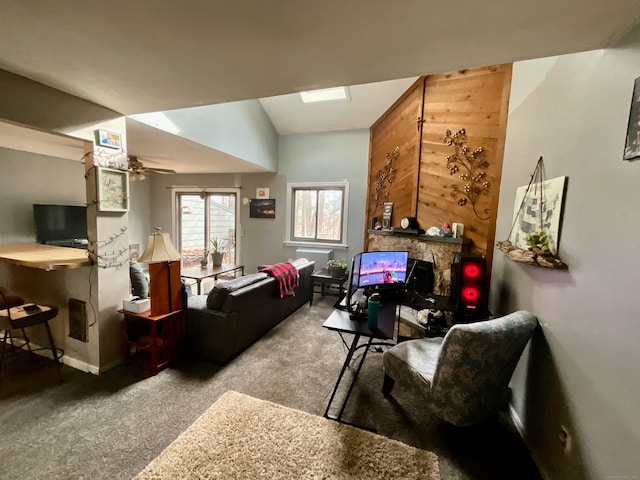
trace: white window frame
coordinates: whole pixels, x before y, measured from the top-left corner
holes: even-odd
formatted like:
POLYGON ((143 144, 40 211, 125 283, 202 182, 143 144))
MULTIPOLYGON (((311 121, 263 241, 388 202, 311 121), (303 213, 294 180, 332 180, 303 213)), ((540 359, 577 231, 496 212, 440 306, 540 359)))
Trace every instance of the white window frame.
POLYGON ((347 236, 349 196, 349 182, 345 180, 337 182, 297 182, 287 183, 286 225, 285 238, 284 244, 288 246, 306 246, 319 247, 342 248, 348 248, 347 240, 347 236), (314 189, 338 188, 344 190, 343 203, 342 234, 342 239, 338 242, 332 242, 319 240, 309 241, 301 241, 296 239, 292 239, 292 233, 291 229, 293 221, 292 215, 293 195, 294 190, 299 188, 314 189))

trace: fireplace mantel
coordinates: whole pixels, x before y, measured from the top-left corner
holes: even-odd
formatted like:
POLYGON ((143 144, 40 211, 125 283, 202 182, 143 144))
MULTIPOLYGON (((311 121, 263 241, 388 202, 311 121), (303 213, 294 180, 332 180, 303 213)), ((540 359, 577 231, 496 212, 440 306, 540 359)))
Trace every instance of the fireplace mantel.
POLYGON ((419 234, 406 233, 399 231, 369 229, 368 234, 368 251, 377 251, 404 250, 409 251, 409 257, 431 262, 434 264, 434 294, 448 296, 450 292, 450 274, 451 258, 453 253, 467 251, 471 242, 468 238, 462 237, 458 238, 434 236, 419 234))

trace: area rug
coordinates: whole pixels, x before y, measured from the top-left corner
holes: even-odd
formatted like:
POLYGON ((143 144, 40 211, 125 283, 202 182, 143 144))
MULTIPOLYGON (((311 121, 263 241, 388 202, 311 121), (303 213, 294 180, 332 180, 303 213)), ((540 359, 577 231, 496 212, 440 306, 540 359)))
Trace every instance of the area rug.
POLYGON ((229 390, 223 395, 141 472, 136 476, 134 480, 162 479, 398 479, 440 480, 438 457, 432 452, 419 449, 373 433, 229 390))

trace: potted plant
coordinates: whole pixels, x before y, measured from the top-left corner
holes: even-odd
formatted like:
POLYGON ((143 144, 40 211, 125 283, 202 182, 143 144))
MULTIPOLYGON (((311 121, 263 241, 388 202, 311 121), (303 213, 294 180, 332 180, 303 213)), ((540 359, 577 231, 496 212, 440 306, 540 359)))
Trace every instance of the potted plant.
POLYGON ((223 255, 223 248, 222 241, 217 238, 215 238, 210 241, 212 247, 211 254, 212 258, 212 262, 214 266, 218 266, 222 265, 223 255))
POLYGON ((346 272, 347 267, 347 263, 345 259, 341 258, 342 259, 334 259, 327 261, 327 265, 331 275, 334 278, 338 278, 343 276, 346 272))

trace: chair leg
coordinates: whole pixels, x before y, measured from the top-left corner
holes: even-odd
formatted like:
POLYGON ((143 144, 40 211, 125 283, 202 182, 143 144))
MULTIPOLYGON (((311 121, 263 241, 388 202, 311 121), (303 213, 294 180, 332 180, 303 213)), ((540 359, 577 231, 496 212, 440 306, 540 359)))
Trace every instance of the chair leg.
POLYGON ((384 395, 388 395, 391 391, 394 385, 394 380, 389 376, 385 373, 383 383, 382 392, 384 395))
POLYGON ((0 371, 2 366, 2 365, 4 358, 5 351, 7 339, 9 335, 9 330, 5 330, 2 342, 2 347, 0 353, 0 371))
POLYGON ((55 346, 52 334, 49 326, 49 322, 47 321, 45 322, 44 322, 49 340, 54 360, 55 361, 59 377, 61 382, 63 382, 63 380, 61 372, 60 363, 58 359, 57 350, 55 346))

